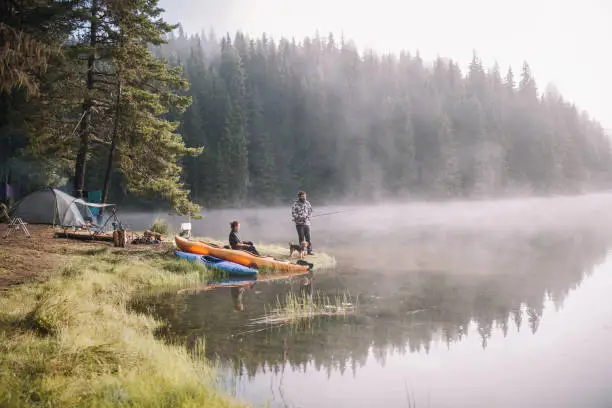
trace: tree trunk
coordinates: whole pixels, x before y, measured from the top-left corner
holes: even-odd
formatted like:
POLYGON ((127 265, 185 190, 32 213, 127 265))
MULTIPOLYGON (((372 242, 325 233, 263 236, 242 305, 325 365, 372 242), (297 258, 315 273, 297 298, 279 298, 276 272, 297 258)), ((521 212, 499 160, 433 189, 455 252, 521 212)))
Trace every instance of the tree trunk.
POLYGON ((92 99, 91 95, 94 85, 94 68, 96 52, 95 48, 97 43, 97 32, 98 24, 97 20, 98 0, 92 0, 90 34, 90 47, 87 65, 87 85, 88 91, 83 104, 83 111, 85 115, 80 127, 80 139, 78 152, 76 157, 74 178, 73 195, 78 198, 83 198, 86 161, 89 148, 89 133, 91 130, 91 115, 92 99))
MULTIPOLYGON (((120 113, 121 89, 121 78, 119 74, 117 77, 117 93, 116 102, 114 123, 111 144, 108 157, 107 166, 106 170, 101 201, 102 204, 106 204, 108 196, 108 191, 109 191, 115 152, 116 150, 116 144, 118 136, 118 126, 120 113)), ((100 214, 103 214, 103 208, 100 209, 100 214)))
POLYGON ((76 157, 75 170, 73 191, 73 195, 77 198, 83 198, 85 168, 85 167, 89 138, 87 126, 82 126, 80 138, 79 149, 76 157))
POLYGON ((116 140, 114 134, 112 139, 110 148, 108 156, 107 167, 106 169, 104 182, 101 200, 101 204, 107 204, 108 193, 110 186, 110 181, 111 177, 115 151, 116 151, 116 140))

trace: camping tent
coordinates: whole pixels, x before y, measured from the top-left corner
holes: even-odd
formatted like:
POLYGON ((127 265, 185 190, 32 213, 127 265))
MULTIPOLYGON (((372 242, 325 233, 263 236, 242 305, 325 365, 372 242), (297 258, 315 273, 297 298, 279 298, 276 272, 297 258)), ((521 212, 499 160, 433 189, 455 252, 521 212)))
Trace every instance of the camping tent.
POLYGON ((81 199, 76 198, 56 189, 45 189, 34 192, 23 198, 18 204, 14 212, 14 216, 22 218, 26 222, 36 224, 49 224, 65 226, 74 226, 79 227, 86 224, 85 219, 93 220, 92 214, 88 207, 88 203, 81 199))

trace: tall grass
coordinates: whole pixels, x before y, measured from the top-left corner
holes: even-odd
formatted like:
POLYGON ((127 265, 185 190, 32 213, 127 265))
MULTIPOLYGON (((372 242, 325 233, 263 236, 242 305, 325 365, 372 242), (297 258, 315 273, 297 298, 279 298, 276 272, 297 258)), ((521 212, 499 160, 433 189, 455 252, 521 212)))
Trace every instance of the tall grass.
POLYGON ((153 222, 152 226, 151 227, 151 231, 155 232, 160 234, 167 235, 169 231, 169 227, 167 221, 161 217, 157 217, 153 222))
POLYGON ((194 352, 188 352, 185 348, 163 342, 154 337, 154 331, 163 324, 149 316, 129 311, 125 305, 135 293, 144 289, 165 286, 175 287, 200 283, 207 275, 204 268, 171 261, 161 262, 137 257, 133 259, 115 251, 104 251, 90 256, 73 256, 73 260, 44 283, 23 285, 5 292, 0 300, 0 406, 91 407, 129 406, 138 407, 223 407, 238 406, 237 402, 218 392, 214 386, 215 376, 212 367, 203 359, 204 341, 199 342, 194 352))
POLYGON ((311 295, 302 292, 298 294, 292 292, 286 293, 284 297, 277 296, 275 304, 271 306, 265 306, 265 314, 262 318, 255 319, 250 323, 254 324, 260 324, 275 325, 291 323, 299 323, 306 320, 310 320, 319 316, 346 316, 355 312, 358 305, 358 298, 354 303, 348 290, 331 297, 318 291, 311 295))

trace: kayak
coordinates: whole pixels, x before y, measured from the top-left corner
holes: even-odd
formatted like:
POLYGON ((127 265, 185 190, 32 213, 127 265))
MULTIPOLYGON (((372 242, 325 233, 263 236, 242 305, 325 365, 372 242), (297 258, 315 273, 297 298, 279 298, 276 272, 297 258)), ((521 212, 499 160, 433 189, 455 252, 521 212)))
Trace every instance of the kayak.
POLYGON ((193 262, 201 262, 210 268, 224 271, 231 275, 237 275, 250 276, 259 274, 257 270, 232 262, 214 257, 209 255, 201 255, 179 251, 175 251, 175 255, 182 259, 186 259, 193 262))
POLYGON ((199 241, 191 241, 176 235, 175 240, 177 246, 181 251, 186 252, 203 255, 210 255, 214 257, 236 263, 247 267, 260 269, 263 268, 284 271, 307 271, 312 268, 312 264, 308 265, 302 264, 294 264, 287 261, 278 260, 270 257, 257 256, 245 251, 228 249, 220 247, 216 244, 199 241))

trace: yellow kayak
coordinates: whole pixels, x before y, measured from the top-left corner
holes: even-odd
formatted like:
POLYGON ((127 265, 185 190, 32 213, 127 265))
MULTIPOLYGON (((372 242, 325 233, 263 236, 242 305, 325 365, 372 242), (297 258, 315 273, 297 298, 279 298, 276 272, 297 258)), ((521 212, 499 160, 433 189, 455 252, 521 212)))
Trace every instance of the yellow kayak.
POLYGON ((177 246, 181 251, 204 255, 209 255, 245 266, 253 268, 264 268, 285 271, 308 271, 310 266, 294 264, 286 261, 279 260, 269 257, 257 256, 242 250, 238 250, 226 249, 212 243, 208 243, 200 241, 191 241, 176 235, 175 240, 177 246))

